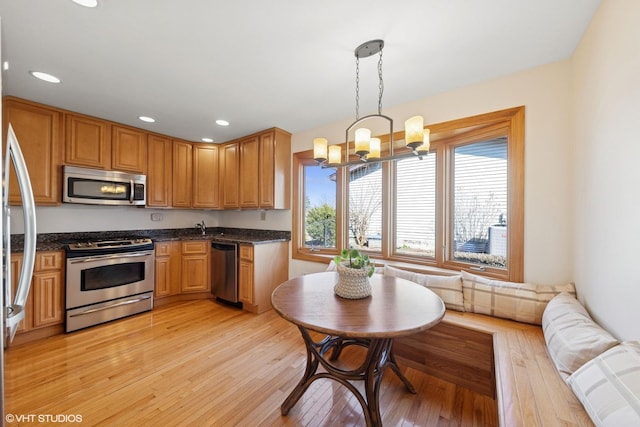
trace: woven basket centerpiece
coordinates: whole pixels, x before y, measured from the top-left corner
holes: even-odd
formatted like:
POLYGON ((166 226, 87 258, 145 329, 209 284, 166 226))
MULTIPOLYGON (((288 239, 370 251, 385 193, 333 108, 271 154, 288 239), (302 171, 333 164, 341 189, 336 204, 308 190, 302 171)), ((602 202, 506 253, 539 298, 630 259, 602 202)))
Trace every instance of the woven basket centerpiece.
POLYGON ((358 299, 365 298, 371 295, 371 285, 369 281, 368 270, 367 268, 352 268, 348 266, 348 262, 337 264, 337 269, 339 276, 339 280, 334 289, 335 294, 343 298, 350 299, 358 299))

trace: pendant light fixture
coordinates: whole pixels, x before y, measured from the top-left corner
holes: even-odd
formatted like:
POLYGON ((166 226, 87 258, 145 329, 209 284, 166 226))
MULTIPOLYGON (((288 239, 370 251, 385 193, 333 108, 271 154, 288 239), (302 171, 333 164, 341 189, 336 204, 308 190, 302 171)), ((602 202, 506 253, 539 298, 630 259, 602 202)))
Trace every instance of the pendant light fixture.
POLYGON ((315 138, 313 142, 314 158, 322 167, 338 167, 361 164, 365 162, 374 163, 416 156, 421 159, 428 154, 430 145, 429 139, 430 131, 424 128, 423 118, 419 116, 412 117, 405 121, 405 144, 411 151, 400 154, 394 155, 393 132, 393 120, 389 117, 382 114, 383 79, 382 74, 382 52, 384 45, 384 40, 370 40, 362 44, 355 49, 356 65, 356 120, 345 130, 346 158, 343 163, 342 158, 342 148, 338 145, 328 145, 327 138, 315 138), (363 117, 359 116, 359 60, 373 55, 379 52, 378 71, 379 85, 378 108, 377 114, 371 114, 363 117), (389 156, 381 157, 381 143, 379 138, 372 138, 370 129, 362 126, 363 122, 371 120, 386 120, 389 125, 389 156), (352 154, 357 156, 358 160, 350 161, 349 134, 355 128, 352 154))

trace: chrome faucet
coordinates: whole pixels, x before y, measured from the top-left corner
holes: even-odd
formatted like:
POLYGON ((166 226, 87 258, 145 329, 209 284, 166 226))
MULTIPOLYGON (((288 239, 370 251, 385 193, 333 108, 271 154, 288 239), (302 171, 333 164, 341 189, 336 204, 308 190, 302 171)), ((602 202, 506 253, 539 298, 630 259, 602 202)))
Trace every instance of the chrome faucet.
POLYGON ((206 226, 204 220, 200 221, 202 222, 196 224, 195 227, 200 229, 202 233, 202 235, 205 235, 206 233, 206 226))

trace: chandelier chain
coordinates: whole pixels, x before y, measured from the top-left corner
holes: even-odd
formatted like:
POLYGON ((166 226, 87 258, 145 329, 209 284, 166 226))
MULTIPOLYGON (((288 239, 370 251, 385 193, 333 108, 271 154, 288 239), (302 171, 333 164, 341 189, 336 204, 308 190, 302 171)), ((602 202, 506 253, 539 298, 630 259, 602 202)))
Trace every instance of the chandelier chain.
POLYGON ((359 58, 356 54, 356 120, 360 119, 359 118, 359 58))
POLYGON ((379 89, 378 110, 378 114, 381 115, 382 107, 382 99, 384 88, 382 69, 382 58, 383 50, 381 47, 379 54, 378 68, 379 84, 379 89))

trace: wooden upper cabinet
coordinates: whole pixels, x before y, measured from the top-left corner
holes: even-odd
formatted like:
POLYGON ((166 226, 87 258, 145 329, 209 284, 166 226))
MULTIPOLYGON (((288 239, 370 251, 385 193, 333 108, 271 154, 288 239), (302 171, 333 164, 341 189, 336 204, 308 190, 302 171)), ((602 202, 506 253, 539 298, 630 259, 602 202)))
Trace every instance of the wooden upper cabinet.
POLYGON ((65 164, 82 166, 107 170, 111 168, 111 125, 109 122, 94 118, 80 115, 67 113, 65 116, 65 164))
POLYGON ((240 157, 240 180, 239 203, 241 208, 257 209, 259 206, 259 168, 260 140, 258 136, 253 136, 239 141, 240 157))
POLYGON ((173 145, 170 139, 158 135, 150 134, 147 140, 147 151, 148 155, 147 162, 147 206, 156 207, 168 207, 172 206, 172 190, 173 164, 172 160, 173 156, 173 145))
POLYGON ((259 134, 259 170, 258 188, 259 194, 258 207, 262 209, 289 209, 290 205, 290 185, 291 163, 291 136, 288 132, 275 128, 259 134))
POLYGON ((122 126, 112 125, 112 169, 114 170, 145 174, 147 169, 147 134, 142 131, 122 126))
POLYGON ((192 154, 193 144, 188 142, 180 141, 173 141, 173 160, 172 205, 175 207, 182 207, 187 208, 191 207, 192 189, 192 154))
POLYGON ((219 148, 217 145, 205 144, 193 144, 193 161, 192 208, 209 208, 216 209, 220 207, 219 187, 218 178, 219 154, 219 148))
POLYGON ((233 142, 222 146, 221 158, 219 163, 220 167, 220 192, 222 200, 222 208, 227 209, 235 209, 239 208, 239 179, 240 175, 239 166, 239 153, 238 142, 233 142))
MULTIPOLYGON (((11 123, 17 138, 26 163, 34 196, 34 200, 37 205, 55 205, 61 203, 60 192, 62 185, 60 168, 63 124, 61 112, 38 104, 11 98, 5 98, 3 110, 3 128, 6 139, 8 124, 11 123)), ((18 205, 22 203, 16 176, 13 166, 11 167, 9 203, 18 205)))

